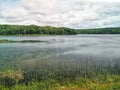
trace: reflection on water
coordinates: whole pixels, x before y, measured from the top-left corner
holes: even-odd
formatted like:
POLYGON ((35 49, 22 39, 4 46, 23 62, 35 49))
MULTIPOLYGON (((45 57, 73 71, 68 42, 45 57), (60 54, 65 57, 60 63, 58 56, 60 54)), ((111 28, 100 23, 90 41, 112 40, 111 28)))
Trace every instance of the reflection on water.
POLYGON ((24 40, 35 40, 48 41, 50 42, 31 43, 0 43, 0 64, 4 66, 5 65, 21 65, 24 69, 27 68, 31 69, 50 66, 62 67, 62 65, 67 66, 71 65, 75 66, 79 64, 83 64, 87 62, 89 64, 97 64, 95 65, 103 64, 108 65, 106 64, 113 65, 119 62, 120 60, 120 54, 119 56, 120 50, 120 35, 77 35, 73 36, 0 36, 0 39, 17 40, 17 41, 24 40))

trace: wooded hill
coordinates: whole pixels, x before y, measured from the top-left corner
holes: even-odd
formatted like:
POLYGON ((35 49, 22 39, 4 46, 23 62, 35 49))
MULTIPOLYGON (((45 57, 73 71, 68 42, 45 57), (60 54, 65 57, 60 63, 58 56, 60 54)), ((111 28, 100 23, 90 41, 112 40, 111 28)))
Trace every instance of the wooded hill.
POLYGON ((84 34, 120 34, 120 28, 106 28, 90 29, 75 29, 63 27, 59 27, 45 26, 27 25, 29 26, 21 25, 0 25, 0 35, 25 35, 34 34, 49 35, 69 35, 84 34))

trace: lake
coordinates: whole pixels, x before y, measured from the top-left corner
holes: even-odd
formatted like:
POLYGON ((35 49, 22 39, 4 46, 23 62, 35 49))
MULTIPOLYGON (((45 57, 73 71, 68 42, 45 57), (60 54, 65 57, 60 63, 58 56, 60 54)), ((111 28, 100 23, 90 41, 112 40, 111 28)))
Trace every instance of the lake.
POLYGON ((67 35, 59 36, 0 36, 0 40, 3 39, 14 40, 18 41, 25 40, 36 40, 47 41, 45 42, 37 42, 31 43, 33 42, 21 43, 0 43, 0 67, 1 69, 5 69, 6 67, 19 66, 25 71, 41 70, 54 70, 52 69, 58 70, 62 68, 71 69, 71 67, 75 67, 76 69, 81 65, 97 65, 95 66, 101 65, 106 66, 108 65, 113 66, 117 64, 120 65, 120 35, 95 35, 90 34, 92 35, 85 34, 87 35, 71 35, 65 36, 67 35))

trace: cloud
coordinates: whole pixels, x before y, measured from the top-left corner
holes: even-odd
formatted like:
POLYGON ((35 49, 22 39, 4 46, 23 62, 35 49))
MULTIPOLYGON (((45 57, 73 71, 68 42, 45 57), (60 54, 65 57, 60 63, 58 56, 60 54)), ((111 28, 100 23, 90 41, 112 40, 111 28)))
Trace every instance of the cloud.
POLYGON ((106 27, 113 27, 120 26, 120 1, 118 0, 21 0, 19 5, 12 6, 8 8, 0 5, 0 20, 3 20, 0 22, 1 24, 4 20, 4 23, 21 24, 32 24, 43 25, 62 26, 76 28, 87 28, 106 27))
POLYGON ((86 0, 84 1, 96 2, 120 2, 119 0, 86 0))

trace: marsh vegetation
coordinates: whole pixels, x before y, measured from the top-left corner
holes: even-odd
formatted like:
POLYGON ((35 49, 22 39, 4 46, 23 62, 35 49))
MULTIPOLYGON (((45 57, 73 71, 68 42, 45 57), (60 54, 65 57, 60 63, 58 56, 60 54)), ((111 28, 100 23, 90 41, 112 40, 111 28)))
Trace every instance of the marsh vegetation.
POLYGON ((47 41, 34 40, 24 40, 18 41, 12 40, 2 39, 1 41, 0 39, 0 43, 31 43, 44 42, 49 42, 47 41))

